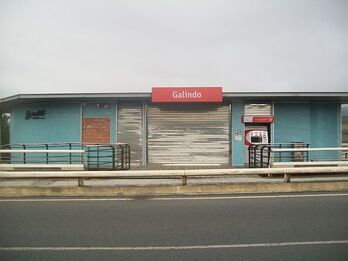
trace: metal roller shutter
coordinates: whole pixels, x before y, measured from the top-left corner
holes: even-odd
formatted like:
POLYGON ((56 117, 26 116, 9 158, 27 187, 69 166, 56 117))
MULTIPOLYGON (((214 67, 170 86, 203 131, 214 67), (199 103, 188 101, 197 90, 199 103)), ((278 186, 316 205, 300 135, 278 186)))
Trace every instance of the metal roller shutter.
POLYGON ((149 163, 194 164, 229 164, 229 159, 230 142, 229 139, 229 120, 230 114, 228 105, 206 104, 165 104, 161 105, 152 105, 148 107, 148 155, 149 163))
POLYGON ((127 143, 130 145, 131 153, 131 164, 136 165, 140 165, 142 162, 142 144, 143 140, 142 131, 142 104, 138 103, 132 103, 126 102, 128 103, 118 103, 117 120, 117 142, 122 143, 127 143))

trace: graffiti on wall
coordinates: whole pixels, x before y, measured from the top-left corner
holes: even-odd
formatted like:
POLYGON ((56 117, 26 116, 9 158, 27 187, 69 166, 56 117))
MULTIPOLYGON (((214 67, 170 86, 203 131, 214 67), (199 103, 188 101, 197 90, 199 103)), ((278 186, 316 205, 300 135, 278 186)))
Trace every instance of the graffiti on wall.
POLYGON ((45 110, 39 110, 35 112, 27 111, 26 110, 25 120, 34 119, 45 119, 45 110))

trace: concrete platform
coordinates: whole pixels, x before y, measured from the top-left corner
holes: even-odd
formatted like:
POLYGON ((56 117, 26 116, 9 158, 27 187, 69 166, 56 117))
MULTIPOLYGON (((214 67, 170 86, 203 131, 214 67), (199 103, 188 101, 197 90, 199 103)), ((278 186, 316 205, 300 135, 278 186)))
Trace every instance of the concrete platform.
POLYGON ((180 179, 114 179, 100 180, 88 179, 84 181, 84 187, 79 187, 76 180, 45 180, 39 179, 17 180, 0 180, 0 197, 84 197, 99 196, 97 197, 110 196, 120 197, 129 196, 151 196, 168 195, 172 196, 181 195, 191 195, 234 194, 247 193, 245 194, 266 193, 318 192, 348 191, 348 176, 309 176, 304 177, 298 176, 293 178, 292 183, 284 183, 282 178, 266 178, 255 176, 242 176, 211 178, 188 178, 188 185, 182 185, 180 179))

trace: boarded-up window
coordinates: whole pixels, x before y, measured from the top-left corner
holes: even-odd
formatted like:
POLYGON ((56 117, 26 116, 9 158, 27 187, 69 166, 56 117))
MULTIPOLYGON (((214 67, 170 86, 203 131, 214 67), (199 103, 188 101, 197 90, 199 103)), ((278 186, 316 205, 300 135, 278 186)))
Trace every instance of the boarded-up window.
POLYGON ((83 121, 83 127, 82 140, 83 144, 106 144, 110 143, 110 118, 84 118, 83 121))

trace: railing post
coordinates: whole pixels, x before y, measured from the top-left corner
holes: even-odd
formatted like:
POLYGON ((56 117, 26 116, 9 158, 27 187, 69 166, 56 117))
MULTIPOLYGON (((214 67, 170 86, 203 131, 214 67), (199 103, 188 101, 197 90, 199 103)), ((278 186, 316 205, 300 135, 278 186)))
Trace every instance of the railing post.
MULTIPOLYGON (((279 162, 282 162, 282 154, 280 151, 279 156, 279 162)), ((282 144, 281 145, 280 143, 279 148, 282 148, 282 144)), ((274 156, 274 155, 273 154, 273 156, 274 156)))
POLYGON ((111 146, 112 150, 112 170, 115 170, 115 150, 114 146, 111 146))
POLYGON ((121 152, 121 167, 123 171, 125 169, 124 164, 124 156, 125 158, 124 154, 125 155, 124 151, 124 147, 121 145, 120 144, 121 152))
POLYGON ((255 146, 254 147, 254 159, 253 157, 254 163, 254 167, 257 168, 257 151, 258 145, 257 145, 255 146))
POLYGON ((97 169, 99 169, 99 163, 100 165, 99 158, 99 146, 95 147, 97 148, 97 169))
POLYGON ((261 161, 260 159, 261 163, 261 168, 263 168, 263 151, 265 146, 262 146, 260 152, 261 150, 261 161))
POLYGON ((251 159, 251 155, 250 148, 251 150, 251 145, 249 145, 248 150, 248 166, 250 169, 251 165, 251 161, 250 163, 251 159))
MULTIPOLYGON (((8 163, 10 163, 11 165, 12 161, 12 156, 10 152, 9 154, 9 158, 8 163)), ((9 143, 8 147, 9 151, 11 149, 11 145, 9 143)))
POLYGON ((127 153, 128 161, 128 168, 126 169, 130 169, 131 165, 131 151, 130 146, 131 145, 127 144, 128 148, 127 146, 128 155, 127 153))
MULTIPOLYGON (((69 153, 69 162, 71 166, 72 163, 72 153, 69 153)), ((70 142, 69 144, 69 150, 73 149, 72 148, 72 146, 70 142)))
MULTIPOLYGON (((47 152, 46 155, 46 164, 49 164, 48 156, 49 157, 48 153, 47 152)), ((47 146, 45 146, 47 151, 48 149, 48 144, 44 144, 47 146)))
MULTIPOLYGON (((26 153, 23 153, 23 164, 26 164, 26 153)), ((24 150, 26 149, 26 145, 24 144, 22 145, 24 150)))

